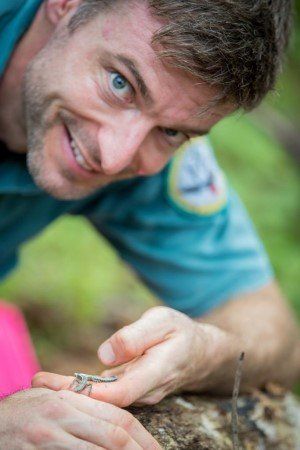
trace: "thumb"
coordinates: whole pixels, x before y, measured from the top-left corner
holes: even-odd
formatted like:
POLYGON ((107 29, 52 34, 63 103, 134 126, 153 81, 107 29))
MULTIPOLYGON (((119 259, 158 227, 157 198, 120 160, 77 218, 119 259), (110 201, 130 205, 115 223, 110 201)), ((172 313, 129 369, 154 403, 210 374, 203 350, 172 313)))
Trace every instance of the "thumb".
POLYGON ((110 338, 101 345, 98 350, 98 356, 102 363, 109 366, 114 366, 131 361, 135 358, 141 356, 145 351, 163 341, 167 338, 174 329, 168 310, 169 308, 157 307, 149 310, 137 321, 130 325, 125 327, 118 331, 110 338))

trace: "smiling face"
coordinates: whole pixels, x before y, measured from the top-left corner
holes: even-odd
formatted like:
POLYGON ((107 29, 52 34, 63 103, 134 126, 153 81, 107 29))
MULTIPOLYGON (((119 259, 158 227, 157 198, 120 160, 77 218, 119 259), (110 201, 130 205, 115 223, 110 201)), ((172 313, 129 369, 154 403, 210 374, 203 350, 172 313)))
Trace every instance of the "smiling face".
POLYGON ((24 84, 24 99, 28 145, 28 166, 37 184, 54 196, 63 199, 81 198, 112 182, 135 176, 148 176, 159 172, 171 158, 178 147, 189 138, 206 132, 226 114, 225 108, 218 107, 199 118, 199 109, 208 105, 215 93, 207 86, 195 82, 185 74, 163 64, 151 44, 153 33, 162 26, 149 12, 144 2, 139 1, 129 8, 128 1, 117 9, 108 10, 71 34, 67 26, 73 11, 69 11, 59 23, 49 41, 28 66, 24 84))

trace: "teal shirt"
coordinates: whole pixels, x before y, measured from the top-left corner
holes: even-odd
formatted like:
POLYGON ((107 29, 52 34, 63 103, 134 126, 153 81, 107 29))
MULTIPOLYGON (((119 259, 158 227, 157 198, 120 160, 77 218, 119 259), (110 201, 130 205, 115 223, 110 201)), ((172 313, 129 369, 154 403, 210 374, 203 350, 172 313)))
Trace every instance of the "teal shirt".
POLYGON ((0 74, 2 73, 16 44, 26 30, 42 1, 43 0, 0 0, 0 74))
MULTIPOLYGON (((131 265, 142 279, 154 292, 166 304, 191 316, 201 315, 234 296, 257 289, 270 281, 273 273, 262 245, 244 208, 235 192, 229 188, 215 160, 208 140, 196 139, 187 145, 160 174, 150 177, 115 183, 80 201, 58 201, 39 189, 34 183, 27 170, 25 158, 7 151, 2 144, 0 151, 0 277, 4 277, 16 265, 20 246, 41 231, 51 222, 64 213, 85 215, 103 236, 109 239, 124 260, 131 265)), ((30 23, 40 1, 29 0, 4 2, 0 0, 0 47, 6 50, 0 54, 0 67, 4 68, 14 46, 30 23)))

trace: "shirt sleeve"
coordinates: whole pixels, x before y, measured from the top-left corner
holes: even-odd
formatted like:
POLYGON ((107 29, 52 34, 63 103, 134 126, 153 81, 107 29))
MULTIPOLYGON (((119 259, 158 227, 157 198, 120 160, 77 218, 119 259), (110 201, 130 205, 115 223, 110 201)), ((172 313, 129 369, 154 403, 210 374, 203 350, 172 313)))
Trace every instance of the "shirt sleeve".
POLYGON ((267 284, 273 276, 271 267, 262 244, 258 237, 246 211, 236 193, 228 187, 207 143, 194 143, 202 155, 208 152, 210 156, 186 158, 186 153, 191 152, 191 147, 176 157, 174 161, 160 174, 147 179, 139 179, 134 182, 121 184, 103 196, 101 209, 95 207, 89 217, 98 230, 114 245, 122 257, 133 267, 140 277, 164 303, 193 317, 199 316, 240 294, 253 291, 267 284), (190 170, 196 166, 200 170, 190 170))
POLYGON ((25 31, 29 26, 43 0, 0 0, 0 50, 1 48, 0 57, 0 78, 3 73, 9 59, 17 43, 25 31))

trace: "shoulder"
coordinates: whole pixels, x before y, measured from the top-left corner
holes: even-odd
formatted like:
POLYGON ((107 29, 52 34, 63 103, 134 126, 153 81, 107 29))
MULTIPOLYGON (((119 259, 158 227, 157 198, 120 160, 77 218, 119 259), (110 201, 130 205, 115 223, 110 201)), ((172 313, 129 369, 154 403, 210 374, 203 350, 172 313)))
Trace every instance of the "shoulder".
POLYGON ((4 0, 0 0, 0 18, 4 17, 5 16, 13 14, 16 11, 21 7, 24 2, 21 0, 9 0, 11 1, 4 0))
POLYGON ((207 138, 202 137, 194 139, 180 149, 171 163, 166 174, 166 192, 168 199, 172 202, 174 206, 185 212, 203 216, 210 216, 220 211, 226 206, 228 198, 228 191, 226 179, 224 174, 217 162, 210 144, 207 138))

